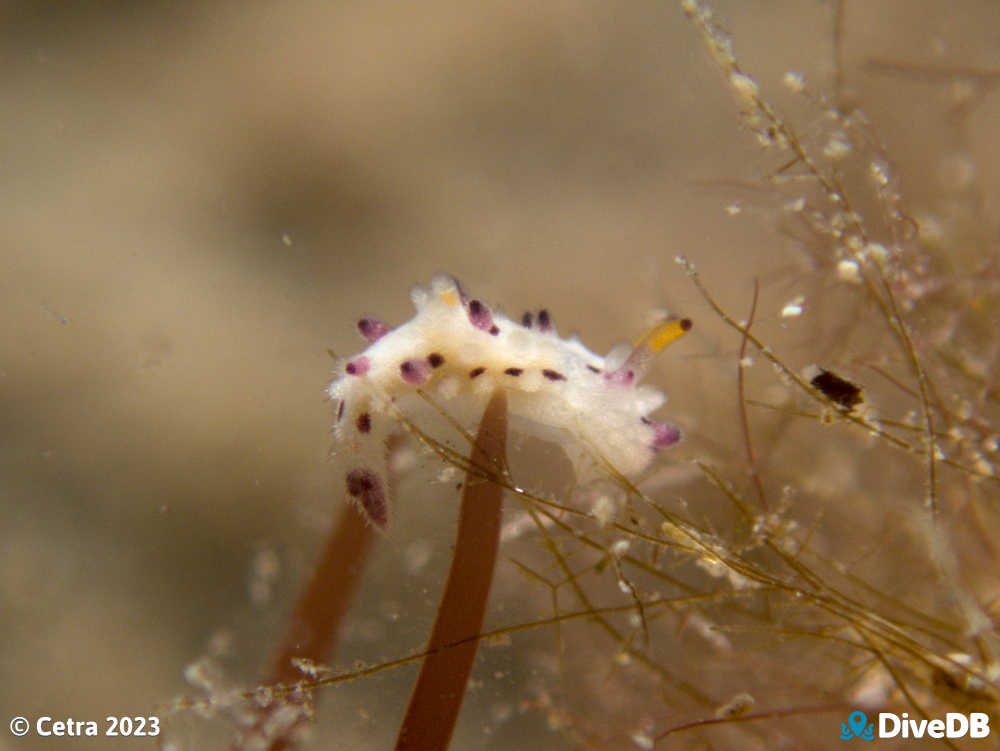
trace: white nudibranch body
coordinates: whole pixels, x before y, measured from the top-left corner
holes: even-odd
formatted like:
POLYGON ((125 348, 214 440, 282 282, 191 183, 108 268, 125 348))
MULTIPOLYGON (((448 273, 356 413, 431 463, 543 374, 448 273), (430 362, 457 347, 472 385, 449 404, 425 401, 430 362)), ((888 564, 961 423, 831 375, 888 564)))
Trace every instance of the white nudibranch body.
POLYGON ((347 494, 374 527, 384 530, 389 524, 386 438, 399 430, 402 419, 418 426, 419 416, 434 404, 479 415, 495 388, 505 388, 513 427, 559 443, 573 464, 580 483, 615 472, 632 477, 646 468, 659 450, 678 442, 682 436, 677 425, 652 421, 648 416, 666 401, 664 393, 650 386, 639 385, 653 354, 691 329, 690 320, 666 319, 630 347, 616 347, 604 358, 590 351, 575 337, 559 338, 547 310, 525 314, 519 323, 467 296, 455 279, 439 274, 428 289, 416 287, 410 293, 417 315, 396 329, 370 317, 358 321, 359 332, 372 343, 361 354, 339 360, 327 392, 334 403, 336 453, 346 467, 347 494))

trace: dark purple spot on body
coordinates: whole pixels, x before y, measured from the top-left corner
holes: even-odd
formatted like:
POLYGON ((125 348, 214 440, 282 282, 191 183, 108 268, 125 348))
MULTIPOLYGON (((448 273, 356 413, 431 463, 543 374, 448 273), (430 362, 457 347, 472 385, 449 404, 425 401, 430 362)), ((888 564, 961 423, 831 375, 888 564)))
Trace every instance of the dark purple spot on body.
POLYGON ((481 375, 485 372, 486 368, 484 367, 476 367, 469 372, 469 378, 474 379, 481 375))
POLYGON ((345 403, 344 400, 340 400, 337 413, 337 419, 338 423, 342 419, 345 407, 345 403))
POLYGON ((516 377, 521 375, 523 372, 523 368, 510 367, 512 368, 507 368, 504 372, 505 374, 516 377))
POLYGON ((566 377, 562 374, 557 371, 549 369, 543 369, 542 374, 543 372, 544 377, 552 381, 565 381, 566 377))
POLYGON ((500 329, 496 325, 492 325, 488 332, 492 335, 496 336, 500 333, 500 329))
POLYGON ((428 379, 431 369, 427 362, 423 360, 413 359, 403 362, 400 366, 400 373, 403 380, 407 383, 413 385, 421 385, 428 379))
POLYGON ((440 354, 435 352, 428 355, 427 360, 428 364, 433 368, 437 368, 441 366, 445 362, 445 358, 440 354))
POLYGON ((371 416, 366 412, 358 416, 356 420, 356 426, 359 432, 366 434, 371 431, 371 416))
POLYGON ((388 510, 385 495, 379 480, 372 471, 365 469, 356 469, 348 473, 346 477, 346 488, 348 493, 365 515, 368 520, 380 529, 385 529, 388 522, 388 510))
POLYGON ((348 363, 345 367, 345 372, 350 375, 357 376, 364 376, 370 369, 370 360, 366 357, 359 357, 359 358, 348 363))
POLYGON ((547 332, 552 330, 552 321, 549 312, 545 309, 541 309, 538 313, 537 319, 539 331, 547 332))
POLYGON ((661 449, 671 446, 681 441, 682 435, 680 428, 676 425, 672 423, 651 423, 654 431, 653 449, 661 449))
POLYGON ((478 300, 470 300, 468 308, 469 319, 473 326, 481 330, 492 333, 491 329, 495 328, 493 322, 491 313, 487 307, 478 300))
POLYGON ((601 371, 600 369, 592 365, 588 364, 587 363, 587 368, 591 371, 595 373, 600 373, 601 371))
POLYGON ((386 324, 374 318, 367 317, 359 320, 357 324, 358 329, 362 336, 370 342, 375 342, 391 331, 391 328, 386 324))
POLYGON ((522 316, 521 322, 523 326, 527 328, 531 328, 533 323, 533 315, 529 312, 525 312, 522 316))
POLYGON ((685 318, 680 321, 680 326, 683 331, 688 331, 692 329, 693 323, 690 318, 685 318))

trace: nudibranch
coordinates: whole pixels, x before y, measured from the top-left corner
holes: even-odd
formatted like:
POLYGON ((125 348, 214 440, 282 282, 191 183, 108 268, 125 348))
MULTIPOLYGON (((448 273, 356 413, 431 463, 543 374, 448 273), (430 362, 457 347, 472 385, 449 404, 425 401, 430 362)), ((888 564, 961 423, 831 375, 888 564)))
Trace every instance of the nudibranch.
POLYGON ((494 389, 505 388, 513 427, 560 444, 572 463, 579 483, 606 475, 611 469, 625 476, 635 476, 648 466, 658 451, 681 440, 681 431, 674 423, 653 421, 649 416, 667 400, 659 389, 639 383, 649 368, 652 355, 691 329, 690 319, 667 318, 631 345, 616 347, 604 358, 588 350, 577 337, 560 338, 547 310, 526 314, 517 322, 479 300, 470 298, 454 278, 440 274, 433 279, 430 288, 414 287, 410 293, 417 315, 395 329, 370 316, 359 319, 357 329, 371 344, 360 354, 337 361, 334 379, 325 390, 334 403, 336 452, 345 464, 346 493, 373 526, 385 531, 390 521, 386 440, 399 429, 401 416, 417 425, 416 414, 431 402, 480 415, 494 389))

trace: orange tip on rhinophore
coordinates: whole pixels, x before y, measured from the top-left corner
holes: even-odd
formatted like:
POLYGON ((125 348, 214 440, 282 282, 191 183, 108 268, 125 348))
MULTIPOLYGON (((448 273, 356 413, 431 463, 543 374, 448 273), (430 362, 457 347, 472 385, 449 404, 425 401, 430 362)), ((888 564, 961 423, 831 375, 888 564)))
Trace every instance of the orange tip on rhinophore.
POLYGON ((636 346, 644 345, 652 352, 657 352, 686 334, 692 327, 692 322, 689 318, 679 319, 674 318, 665 321, 657 325, 638 340, 636 346))
POLYGON ((453 307, 459 304, 460 300, 458 293, 454 288, 449 288, 441 292, 440 296, 443 302, 445 302, 448 306, 453 307))

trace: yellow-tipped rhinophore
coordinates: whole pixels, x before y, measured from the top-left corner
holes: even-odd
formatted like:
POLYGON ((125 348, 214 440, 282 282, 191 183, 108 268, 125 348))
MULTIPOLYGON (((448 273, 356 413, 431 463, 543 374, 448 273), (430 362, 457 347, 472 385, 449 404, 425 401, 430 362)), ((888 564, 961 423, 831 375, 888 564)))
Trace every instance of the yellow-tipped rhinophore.
POLYGON ((673 342, 684 336, 692 328, 692 322, 689 318, 680 319, 672 318, 658 324, 636 341, 635 346, 639 347, 645 345, 649 351, 654 353, 658 352, 673 342))

